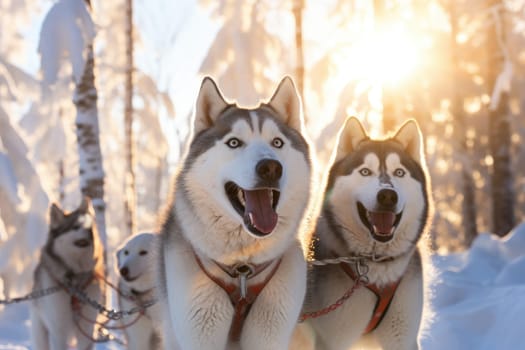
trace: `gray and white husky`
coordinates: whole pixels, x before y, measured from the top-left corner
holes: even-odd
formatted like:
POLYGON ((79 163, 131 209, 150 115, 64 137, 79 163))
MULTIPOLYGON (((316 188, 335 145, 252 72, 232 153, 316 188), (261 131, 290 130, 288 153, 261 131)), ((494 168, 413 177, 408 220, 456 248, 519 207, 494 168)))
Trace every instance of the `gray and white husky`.
POLYGON ((356 344, 391 349, 416 349, 424 299, 421 249, 418 245, 430 222, 431 195, 424 154, 422 135, 416 121, 410 120, 400 127, 393 137, 382 140, 370 139, 358 119, 349 117, 340 133, 335 159, 328 176, 324 202, 314 238, 316 260, 344 257, 349 257, 349 262, 314 267, 306 305, 309 311, 317 311, 335 303, 349 290, 350 297, 337 308, 323 316, 309 319, 307 324, 315 329, 317 340, 315 349, 347 349, 356 344), (354 286, 359 279, 359 286, 354 286))
POLYGON ((162 240, 159 246, 161 267, 159 282, 166 313, 164 322, 172 324, 165 333, 169 336, 175 335, 182 349, 286 349, 301 310, 306 287, 306 267, 302 237, 307 225, 305 217, 309 209, 312 173, 309 143, 305 140, 301 103, 292 80, 286 76, 281 82, 270 100, 254 108, 243 108, 225 101, 213 80, 209 77, 203 80, 196 103, 193 138, 183 165, 177 175, 172 199, 162 225, 162 240))
MULTIPOLYGON (((33 290, 39 290, 59 285, 65 286, 67 282, 85 292, 90 299, 101 300, 103 293, 103 287, 96 274, 100 276, 104 274, 102 248, 95 225, 94 212, 88 199, 84 198, 78 208, 72 212, 66 213, 55 204, 50 207, 50 227, 47 242, 42 249, 39 263, 35 269, 33 290)), ((90 321, 97 318, 97 311, 93 308, 83 304, 66 292, 65 287, 62 291, 34 300, 31 304, 31 336, 34 349, 67 350, 73 339, 76 339, 76 348, 80 350, 93 349, 93 333, 94 323, 90 321)))
MULTIPOLYGON (((119 293, 118 298, 118 303, 121 310, 129 310, 155 299, 155 278, 151 260, 155 240, 158 235, 151 233, 141 233, 132 236, 127 239, 121 244, 116 253, 117 269, 120 276, 118 286, 119 293)), ((156 323, 160 321, 159 313, 161 308, 158 303, 148 308, 141 314, 134 315, 122 320, 122 324, 126 338, 128 350, 147 350, 160 349, 160 336, 156 330, 156 323)))

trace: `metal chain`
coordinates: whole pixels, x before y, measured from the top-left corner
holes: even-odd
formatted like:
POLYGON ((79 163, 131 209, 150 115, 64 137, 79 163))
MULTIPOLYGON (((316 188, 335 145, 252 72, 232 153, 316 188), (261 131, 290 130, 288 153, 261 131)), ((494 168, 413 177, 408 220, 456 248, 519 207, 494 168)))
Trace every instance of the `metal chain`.
POLYGON ((119 320, 126 316, 132 315, 141 312, 146 309, 154 305, 158 301, 154 299, 150 300, 143 303, 139 306, 132 308, 128 310, 121 310, 109 309, 104 306, 97 301, 89 297, 86 292, 75 287, 71 285, 64 285, 70 295, 77 297, 81 302, 90 306, 96 310, 102 315, 112 320, 119 320))
POLYGON ((313 260, 315 261, 314 265, 322 266, 331 264, 335 264, 355 262, 356 266, 357 276, 352 286, 338 299, 333 303, 322 309, 311 312, 306 312, 301 315, 298 322, 303 322, 308 319, 321 317, 335 310, 344 304, 344 303, 354 292, 358 288, 362 285, 366 285, 369 284, 369 279, 367 275, 370 267, 365 263, 363 258, 351 257, 341 257, 339 258, 319 260, 313 260))
POLYGON ((350 297, 354 292, 357 288, 364 284, 359 278, 350 289, 348 289, 337 301, 322 309, 316 311, 310 312, 306 312, 301 315, 298 322, 300 323, 305 321, 305 320, 313 318, 317 318, 327 314, 333 311, 342 306, 345 301, 350 298, 350 297))
MULTIPOLYGON (((80 301, 94 308, 101 314, 111 320, 119 320, 126 316, 132 315, 141 312, 155 304, 157 301, 153 299, 143 303, 139 306, 133 308, 129 310, 120 310, 108 309, 97 301, 89 297, 86 292, 73 285, 68 278, 65 282, 58 285, 43 289, 34 291, 24 296, 14 298, 0 299, 0 305, 8 305, 41 298, 64 290, 69 294, 76 297, 80 301)), ((103 343, 113 341, 124 346, 127 344, 122 340, 110 333, 109 329, 102 325, 98 325, 97 329, 98 337, 92 337, 86 334, 81 330, 84 335, 96 343, 103 343)), ((135 296, 129 295, 130 298, 135 296)))
POLYGON ((93 336, 85 332, 85 330, 80 326, 79 321, 79 314, 74 314, 74 318, 76 326, 83 336, 89 339, 95 343, 104 343, 112 341, 124 346, 127 346, 126 342, 110 333, 109 329, 103 325, 96 325, 96 332, 98 336, 93 336))
POLYGON ((34 291, 26 295, 21 297, 2 299, 0 299, 0 305, 9 305, 11 304, 23 302, 29 300, 33 300, 41 298, 58 292, 62 290, 62 286, 54 286, 48 288, 34 291))
POLYGON ((343 263, 351 263, 364 260, 364 258, 363 257, 351 256, 347 256, 345 257, 329 258, 317 260, 314 259, 306 261, 311 265, 318 266, 335 265, 343 263))
POLYGON ((311 259, 307 260, 308 264, 316 266, 323 266, 335 264, 346 263, 360 263, 358 262, 364 263, 365 261, 376 262, 381 262, 389 260, 394 260, 408 253, 401 254, 397 256, 377 256, 375 253, 375 244, 374 246, 374 253, 370 254, 363 254, 352 256, 345 256, 334 258, 330 258, 315 260, 317 259, 311 259))
POLYGON ((8 305, 23 302, 25 301, 39 299, 58 292, 64 290, 69 294, 78 298, 82 302, 89 305, 95 309, 101 314, 112 320, 119 320, 126 316, 132 315, 140 312, 152 306, 157 302, 155 299, 149 300, 129 310, 120 310, 108 309, 97 301, 89 297, 87 293, 68 282, 67 282, 62 285, 53 286, 48 288, 34 291, 24 296, 14 298, 0 299, 0 305, 8 305))

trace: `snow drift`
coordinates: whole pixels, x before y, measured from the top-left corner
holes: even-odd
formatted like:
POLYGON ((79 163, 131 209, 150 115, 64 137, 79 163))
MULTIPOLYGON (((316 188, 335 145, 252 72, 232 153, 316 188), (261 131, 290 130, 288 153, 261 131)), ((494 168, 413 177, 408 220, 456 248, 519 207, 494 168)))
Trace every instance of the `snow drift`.
MULTIPOLYGON (((521 336, 523 331, 522 316, 525 312, 525 224, 521 224, 502 239, 490 234, 481 234, 474 242, 470 250, 463 253, 441 256, 437 255, 432 258, 439 276, 431 287, 435 296, 432 301, 435 312, 435 318, 428 331, 421 339, 422 349, 426 350, 439 349, 455 350, 472 349, 480 350, 487 349, 516 349, 523 348, 523 340, 521 336)), ((19 304, 0 309, 0 348, 15 349, 30 349, 28 312, 27 305, 19 304)), ((121 349, 117 344, 99 344, 95 349, 121 349)))

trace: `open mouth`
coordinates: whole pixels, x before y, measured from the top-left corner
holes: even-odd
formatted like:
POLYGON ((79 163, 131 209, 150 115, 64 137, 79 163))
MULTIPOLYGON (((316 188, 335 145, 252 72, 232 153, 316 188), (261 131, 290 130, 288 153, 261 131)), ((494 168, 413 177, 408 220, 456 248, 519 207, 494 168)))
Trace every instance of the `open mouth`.
POLYGON ((390 211, 374 212, 368 211, 360 201, 357 205, 359 215, 362 222, 369 230, 373 238, 378 241, 384 243, 390 241, 393 237, 396 229, 402 217, 402 210, 398 215, 390 211))
POLYGON ((270 234, 276 226, 278 221, 278 216, 275 210, 279 200, 280 192, 273 188, 261 188, 250 190, 243 189, 230 181, 225 184, 225 190, 228 198, 233 207, 242 218, 244 223, 251 233, 257 236, 262 237, 270 234))

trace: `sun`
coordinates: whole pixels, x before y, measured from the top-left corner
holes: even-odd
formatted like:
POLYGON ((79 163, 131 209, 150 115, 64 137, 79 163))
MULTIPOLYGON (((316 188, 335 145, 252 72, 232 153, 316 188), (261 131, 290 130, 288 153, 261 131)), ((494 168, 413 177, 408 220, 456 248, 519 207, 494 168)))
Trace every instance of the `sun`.
POLYGON ((356 50, 359 54, 359 59, 357 63, 357 70, 363 79, 368 79, 385 85, 399 85, 412 74, 417 70, 420 57, 415 36, 399 26, 389 26, 373 32, 361 39, 357 44, 356 50))
POLYGON ((371 136, 381 136, 383 132, 382 120, 383 96, 385 89, 402 89, 405 84, 410 84, 412 80, 421 69, 423 56, 422 37, 406 28, 406 24, 400 23, 391 23, 374 28, 364 28, 357 40, 352 40, 350 45, 346 44, 341 46, 337 55, 332 56, 337 73, 333 78, 333 83, 327 90, 329 95, 337 95, 343 91, 348 100, 346 110, 347 115, 359 115, 369 123, 371 136), (363 103, 367 103, 367 107, 363 109, 363 103), (348 93, 351 88, 352 94, 348 93))

